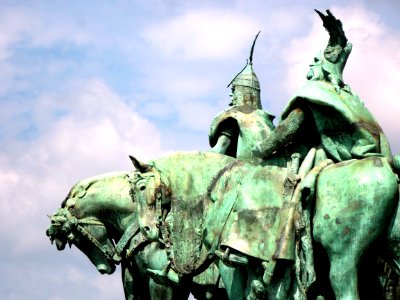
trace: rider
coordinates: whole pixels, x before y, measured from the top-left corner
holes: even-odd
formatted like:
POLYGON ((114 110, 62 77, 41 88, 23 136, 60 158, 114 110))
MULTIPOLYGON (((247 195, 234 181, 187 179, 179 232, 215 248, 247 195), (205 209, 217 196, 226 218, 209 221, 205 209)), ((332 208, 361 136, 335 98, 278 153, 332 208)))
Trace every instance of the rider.
POLYGON ((274 128, 272 121, 274 116, 262 109, 260 97, 260 87, 258 79, 253 69, 252 59, 255 43, 259 34, 258 32, 252 45, 249 58, 246 65, 239 74, 238 73, 228 86, 231 86, 232 90, 230 107, 215 117, 211 124, 209 134, 209 141, 213 152, 221 153, 238 158, 248 160, 258 158, 252 151, 252 147, 257 143, 267 138, 268 132, 274 128))
MULTIPOLYGON (((347 42, 340 20, 336 19, 328 10, 326 16, 317 11, 323 21, 324 26, 330 35, 328 44, 324 51, 315 57, 307 76, 308 81, 304 87, 300 89, 288 103, 282 114, 280 122, 272 132, 267 128, 268 137, 262 141, 258 141, 252 150, 253 155, 265 159, 273 155, 281 155, 288 152, 299 153, 301 157, 305 158, 304 163, 300 169, 308 170, 317 165, 310 174, 301 184, 293 183, 292 188, 293 195, 291 201, 298 208, 288 213, 286 229, 280 240, 293 241, 293 224, 297 223, 297 235, 301 242, 301 249, 295 251, 302 251, 305 258, 303 269, 306 275, 302 283, 306 289, 315 279, 313 264, 309 202, 304 197, 311 200, 311 195, 314 191, 313 185, 318 172, 331 161, 338 162, 353 159, 359 159, 374 155, 383 156, 391 156, 389 144, 380 126, 361 101, 343 81, 342 73, 352 48, 351 44, 347 42), (303 194, 304 188, 307 192, 303 194)), ((268 284, 274 267, 274 263, 265 266, 264 282, 268 284)), ((290 251, 291 247, 286 247, 276 257, 285 257, 286 251, 290 251)), ((299 172, 299 178, 304 178, 306 172, 299 172)))
POLYGON ((305 139, 309 150, 311 146, 321 146, 322 154, 336 162, 357 158, 362 158, 374 155, 389 156, 391 152, 388 142, 380 126, 358 97, 350 89, 343 81, 342 73, 352 48, 351 44, 347 42, 340 20, 336 19, 328 10, 326 16, 317 11, 323 21, 324 26, 330 34, 329 42, 323 54, 321 53, 315 57, 307 77, 308 81, 304 87, 300 89, 288 103, 282 114, 280 123, 271 133, 267 127, 268 138, 257 143, 253 148, 253 155, 265 158, 277 151, 280 151, 288 146, 304 144, 305 139))

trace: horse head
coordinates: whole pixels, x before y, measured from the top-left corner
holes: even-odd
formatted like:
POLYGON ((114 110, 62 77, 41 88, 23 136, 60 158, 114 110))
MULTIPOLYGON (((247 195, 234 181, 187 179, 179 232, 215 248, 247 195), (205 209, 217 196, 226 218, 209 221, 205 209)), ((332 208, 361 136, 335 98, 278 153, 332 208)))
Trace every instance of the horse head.
POLYGON ((169 192, 168 188, 161 182, 161 177, 159 171, 153 166, 139 162, 136 158, 129 156, 137 170, 134 174, 131 189, 131 194, 133 201, 137 202, 138 206, 139 225, 145 237, 152 241, 157 241, 159 238, 159 226, 168 211, 168 207, 170 203, 169 192))
POLYGON ((85 254, 101 274, 112 274, 115 270, 115 264, 112 262, 113 248, 112 242, 107 237, 107 231, 103 223, 100 222, 95 219, 78 219, 72 215, 70 210, 65 208, 60 208, 51 218, 51 224, 46 233, 52 242, 55 241, 58 250, 63 250, 68 242, 70 246, 73 244, 85 254))
POLYGON ((73 187, 64 201, 61 208, 51 217, 51 224, 46 233, 52 242, 55 242, 58 250, 63 250, 66 244, 74 245, 86 255, 100 273, 112 274, 115 270, 115 264, 119 262, 115 257, 115 250, 113 239, 117 238, 115 233, 117 230, 109 226, 107 218, 107 211, 115 218, 115 212, 117 211, 126 215, 125 219, 121 223, 128 222, 127 218, 132 218, 134 210, 129 195, 129 182, 126 177, 126 173, 123 174, 99 176, 83 180, 73 187), (128 200, 121 199, 125 193, 128 200), (111 198, 116 201, 110 201, 111 198))

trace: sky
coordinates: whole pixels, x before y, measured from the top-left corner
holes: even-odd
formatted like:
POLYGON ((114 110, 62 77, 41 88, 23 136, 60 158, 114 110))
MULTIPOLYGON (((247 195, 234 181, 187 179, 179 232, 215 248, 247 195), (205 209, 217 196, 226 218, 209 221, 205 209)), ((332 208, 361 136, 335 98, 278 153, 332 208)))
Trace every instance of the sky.
POLYGON ((101 275, 83 254, 74 247, 60 252, 51 244, 44 232, 50 223, 47 215, 56 211, 74 183, 87 177, 111 171, 133 169, 127 156, 132 154, 144 161, 181 150, 208 150, 208 127, 215 115, 228 106, 230 90, 226 86, 245 64, 255 34, 261 30, 253 57, 254 68, 261 84, 263 108, 278 117, 292 94, 305 83, 308 66, 318 51, 325 48, 328 38, 321 21, 313 9, 329 9, 342 21, 347 37, 354 47, 344 72, 344 80, 361 98, 385 131, 394 153, 400 152, 400 104, 398 93, 400 85, 400 1, 335 1, 299 0, 274 1, 254 0, 214 1, 179 1, 175 0, 119 1, 14 1, 0 0, 0 289, 1 299, 124 299, 119 271, 112 275, 101 275))

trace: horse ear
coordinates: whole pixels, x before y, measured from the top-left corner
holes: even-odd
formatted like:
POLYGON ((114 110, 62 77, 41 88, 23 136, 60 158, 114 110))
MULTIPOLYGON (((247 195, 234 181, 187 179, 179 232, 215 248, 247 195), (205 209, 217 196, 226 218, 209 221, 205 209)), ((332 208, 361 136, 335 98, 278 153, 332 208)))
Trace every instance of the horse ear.
POLYGON ((151 166, 147 164, 141 162, 134 157, 130 155, 129 157, 131 160, 134 166, 139 172, 143 173, 147 172, 151 170, 151 166))

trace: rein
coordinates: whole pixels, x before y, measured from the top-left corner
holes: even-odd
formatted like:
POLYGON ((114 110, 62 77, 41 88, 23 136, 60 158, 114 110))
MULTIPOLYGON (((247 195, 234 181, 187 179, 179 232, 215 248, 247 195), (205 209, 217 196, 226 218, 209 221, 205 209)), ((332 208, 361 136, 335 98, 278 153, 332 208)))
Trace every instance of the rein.
POLYGON ((126 258, 130 258, 135 251, 141 244, 150 242, 140 231, 139 223, 132 223, 126 230, 115 247, 115 252, 113 258, 114 261, 118 263, 122 260, 122 255, 121 257, 122 252, 126 249, 126 258), (126 248, 129 242, 130 244, 127 250, 126 248))
MULTIPOLYGON (((101 244, 89 231, 85 229, 82 225, 101 226, 105 227, 104 223, 93 219, 87 219, 81 220, 72 215, 68 209, 64 209, 64 210, 62 215, 54 216, 56 218, 55 225, 62 226, 62 230, 65 232, 69 232, 75 229, 84 237, 94 245, 108 260, 113 261, 118 264, 122 259, 121 254, 126 248, 128 244, 131 240, 134 240, 127 251, 127 257, 130 257, 137 247, 145 241, 144 237, 141 235, 139 225, 138 223, 133 223, 127 228, 118 242, 115 247, 113 252, 111 251, 101 244), (138 235, 140 237, 135 239, 138 235)), ((69 238, 71 241, 73 238, 73 234, 69 238)))
POLYGON ((171 248, 171 243, 169 230, 169 226, 166 221, 167 216, 170 212, 171 198, 171 193, 169 189, 162 181, 160 171, 153 167, 154 179, 154 197, 156 214, 157 218, 155 222, 160 234, 159 242, 163 244, 168 248, 171 248))
POLYGON ((94 220, 90 221, 86 221, 77 220, 77 224, 76 228, 78 232, 79 232, 91 242, 107 259, 113 261, 114 252, 109 250, 98 242, 98 240, 83 227, 82 228, 81 224, 85 225, 106 226, 102 223, 94 220))
POLYGON ((126 249, 126 258, 129 258, 141 244, 151 242, 141 233, 140 228, 138 223, 132 223, 124 232, 124 233, 116 245, 114 251, 110 251, 102 245, 85 229, 78 224, 90 225, 105 226, 104 224, 98 221, 93 220, 83 221, 78 220, 77 230, 91 242, 98 249, 99 249, 106 258, 118 264, 122 261, 122 252, 126 249), (130 245, 128 249, 126 248, 130 241, 130 245))

